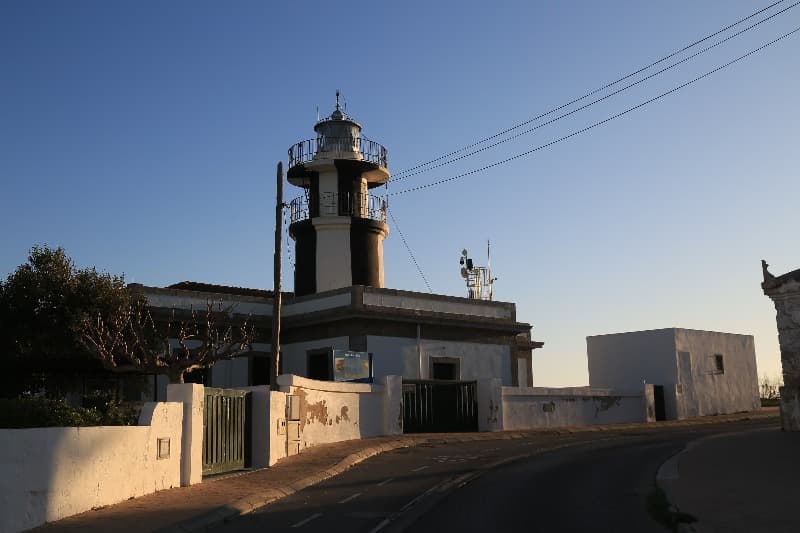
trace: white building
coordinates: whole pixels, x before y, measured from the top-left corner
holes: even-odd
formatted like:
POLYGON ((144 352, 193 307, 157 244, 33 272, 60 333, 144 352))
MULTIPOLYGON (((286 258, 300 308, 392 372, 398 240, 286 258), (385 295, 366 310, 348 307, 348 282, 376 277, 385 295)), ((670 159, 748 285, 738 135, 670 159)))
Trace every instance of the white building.
POLYGON ((655 385, 657 419, 675 419, 758 410, 760 405, 754 343, 752 335, 746 335, 676 328, 591 336, 587 337, 587 349, 590 387, 636 390, 646 383, 655 385))
MULTIPOLYGON (((344 365, 344 352, 369 354, 369 374, 377 379, 394 374, 408 380, 472 381, 489 378, 499 379, 502 385, 532 385, 532 350, 543 345, 530 339, 531 324, 517 321, 515 304, 488 300, 490 293, 465 298, 388 289, 384 284, 383 241, 389 235, 387 198, 372 192, 390 180, 386 147, 361 135, 362 126, 342 111, 337 95, 336 107, 332 114, 314 124, 315 137, 291 145, 286 178, 299 196, 288 202, 290 221, 288 232, 295 244, 294 293, 283 293, 280 372, 325 381, 335 379, 335 370, 344 365)), ((266 384, 269 375, 273 291, 185 282, 164 288, 133 286, 161 311, 203 309, 210 301, 254 322, 260 334, 249 355, 216 364, 209 370, 190 377, 216 387, 235 387, 266 384)))

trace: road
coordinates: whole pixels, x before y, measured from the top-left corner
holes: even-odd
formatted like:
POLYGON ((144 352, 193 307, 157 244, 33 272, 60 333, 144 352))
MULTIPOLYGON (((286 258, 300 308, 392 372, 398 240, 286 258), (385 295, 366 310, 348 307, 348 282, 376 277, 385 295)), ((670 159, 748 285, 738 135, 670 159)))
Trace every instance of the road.
POLYGON ((538 434, 524 439, 470 442, 454 444, 437 443, 392 451, 369 459, 340 475, 299 492, 255 513, 242 517, 218 529, 227 533, 264 531, 333 532, 387 532, 411 530, 416 532, 473 531, 560 531, 659 532, 668 531, 648 514, 645 503, 654 486, 655 473, 661 464, 692 440, 711 434, 751 430, 776 424, 772 419, 678 427, 657 426, 639 429, 573 434, 538 434))

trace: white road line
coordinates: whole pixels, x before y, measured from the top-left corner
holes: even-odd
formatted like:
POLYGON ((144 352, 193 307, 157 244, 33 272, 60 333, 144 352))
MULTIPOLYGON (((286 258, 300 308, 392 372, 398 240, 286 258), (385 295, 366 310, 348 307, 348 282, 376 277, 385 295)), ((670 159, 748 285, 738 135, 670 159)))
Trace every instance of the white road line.
POLYGON ((382 481, 378 483, 377 482, 377 486, 382 486, 387 484, 394 480, 394 478, 389 478, 387 479, 382 481))
POLYGON ((339 504, 343 504, 353 500, 357 498, 362 494, 360 493, 356 493, 338 502, 339 504))
POLYGON ((390 521, 387 517, 368 533, 376 533, 390 523, 390 521))
POLYGON ((412 470, 412 472, 417 472, 423 470, 430 467, 428 466, 430 465, 424 465, 412 470))
POLYGON ((293 528, 297 528, 301 527, 315 519, 323 515, 320 513, 315 513, 309 517, 296 523, 291 526, 293 528))

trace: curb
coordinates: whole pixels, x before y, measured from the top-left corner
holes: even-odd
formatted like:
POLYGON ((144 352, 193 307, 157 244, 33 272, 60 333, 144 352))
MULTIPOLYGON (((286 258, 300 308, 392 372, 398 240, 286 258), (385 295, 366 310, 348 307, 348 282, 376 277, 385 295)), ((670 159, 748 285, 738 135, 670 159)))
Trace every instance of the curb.
MULTIPOLYGON (((253 512, 304 489, 340 474, 361 462, 376 455, 397 449, 427 444, 445 444, 465 442, 521 439, 541 432, 568 434, 625 430, 654 427, 651 423, 635 423, 536 429, 499 432, 490 432, 452 435, 440 435, 424 437, 404 437, 368 447, 347 456, 329 468, 296 481, 284 487, 268 489, 247 495, 199 516, 156 530, 159 533, 191 533, 205 531, 228 522, 237 517, 253 512)), ((768 411, 758 411, 724 419, 712 417, 662 422, 664 426, 674 427, 702 425, 772 417, 776 415, 768 411)), ((520 459, 531 454, 523 454, 500 460, 490 466, 494 468, 520 459)), ((553 451, 551 448, 540 451, 553 451)))

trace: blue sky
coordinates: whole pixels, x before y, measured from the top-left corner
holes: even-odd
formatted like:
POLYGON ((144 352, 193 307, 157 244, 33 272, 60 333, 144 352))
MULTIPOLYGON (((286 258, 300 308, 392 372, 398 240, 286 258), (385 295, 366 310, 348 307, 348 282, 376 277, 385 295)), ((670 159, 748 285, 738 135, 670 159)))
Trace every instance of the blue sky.
MULTIPOLYGON (((125 275, 128 280, 161 287, 182 279, 271 289, 275 166, 292 143, 312 137, 317 113, 329 114, 337 87, 367 135, 388 147, 390 169, 397 172, 479 140, 585 94, 770 4, 766 1, 660 2, 448 2, 356 3, 21 1, 0 2, 0 275, 13 271, 37 242, 64 246, 78 264, 125 275)), ((391 207, 435 293, 467 295, 456 263, 463 247, 481 260, 487 239, 491 239, 496 299, 517 302, 518 318, 534 325, 534 337, 547 343, 534 354, 534 383, 552 385, 587 384, 586 335, 676 326, 754 334, 760 373, 775 376, 781 372, 773 307, 760 290, 760 259, 766 258, 776 274, 800 267, 797 224, 800 67, 800 34, 796 34, 735 65, 616 120, 526 157, 446 184, 389 198, 391 207)), ((526 151, 615 114, 719 66, 800 25, 800 5, 697 58, 575 115, 459 162, 390 184, 389 193, 456 175, 526 151)), ((384 243, 387 287, 426 291, 395 229, 384 243)), ((301 191, 286 185, 287 200, 301 191)), ((786 0, 765 14, 794 3, 786 0)))

